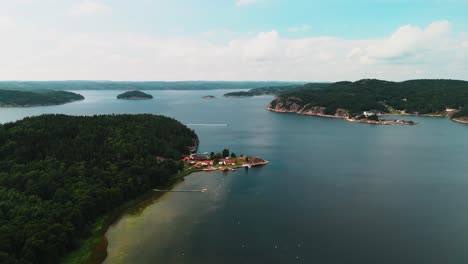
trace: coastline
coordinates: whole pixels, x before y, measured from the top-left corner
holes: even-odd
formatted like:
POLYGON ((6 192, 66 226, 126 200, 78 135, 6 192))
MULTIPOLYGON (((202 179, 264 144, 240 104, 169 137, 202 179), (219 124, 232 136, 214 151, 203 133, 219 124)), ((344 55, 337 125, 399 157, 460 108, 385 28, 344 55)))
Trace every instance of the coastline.
MULTIPOLYGON (((159 186, 155 186, 139 196, 129 201, 114 209, 109 213, 98 218, 92 226, 91 231, 91 235, 81 241, 80 246, 68 254, 62 259, 61 263, 66 264, 76 264, 80 263, 89 264, 100 264, 107 258, 107 252, 108 242, 105 235, 110 227, 120 219, 124 214, 133 212, 137 210, 141 210, 152 204, 162 197, 167 192, 153 192, 154 188, 161 188, 167 190, 172 190, 177 183, 184 180, 185 177, 197 172, 207 172, 219 170, 224 171, 243 167, 242 165, 236 164, 237 165, 220 167, 215 169, 203 168, 189 168, 178 173, 172 176, 167 184, 159 186)), ((254 156, 261 161, 249 163, 250 167, 254 167, 268 164, 270 162, 254 156)), ((193 148, 198 149, 198 138, 193 148)))
POLYGON ((82 99, 80 99, 68 101, 61 103, 40 104, 24 105, 6 104, 0 103, 0 108, 27 108, 34 107, 47 106, 51 106, 62 105, 70 103, 84 100, 84 98, 82 99))
POLYGON ((196 172, 202 172, 202 170, 192 170, 188 171, 183 171, 173 176, 168 183, 160 186, 155 186, 144 193, 133 199, 128 201, 114 209, 110 212, 100 217, 93 223, 90 236, 81 240, 80 246, 66 255, 60 263, 65 264, 76 264, 80 263, 87 264, 100 264, 107 258, 107 252, 108 242, 105 235, 110 227, 120 219, 126 212, 133 212, 137 209, 144 208, 153 203, 163 196, 166 192, 154 192, 153 188, 162 188, 170 190, 180 181, 182 181, 184 177, 196 172))
MULTIPOLYGON (((399 120, 386 120, 376 121, 364 119, 362 120, 353 119, 348 117, 343 116, 331 115, 327 115, 315 113, 295 111, 291 110, 278 110, 271 107, 267 105, 266 110, 279 113, 288 113, 304 115, 321 117, 332 118, 344 119, 344 120, 349 122, 364 123, 380 125, 389 125, 393 124, 410 125, 414 125, 418 123, 410 123, 409 121, 399 120)), ((396 113, 394 114, 390 113, 382 114, 382 116, 401 116, 430 117, 443 118, 447 118, 452 121, 464 124, 468 124, 468 120, 453 118, 440 114, 421 114, 417 115, 404 113, 406 114, 396 113)))
POLYGON ((468 124, 468 120, 464 120, 456 118, 451 118, 451 120, 455 122, 464 124, 468 124))

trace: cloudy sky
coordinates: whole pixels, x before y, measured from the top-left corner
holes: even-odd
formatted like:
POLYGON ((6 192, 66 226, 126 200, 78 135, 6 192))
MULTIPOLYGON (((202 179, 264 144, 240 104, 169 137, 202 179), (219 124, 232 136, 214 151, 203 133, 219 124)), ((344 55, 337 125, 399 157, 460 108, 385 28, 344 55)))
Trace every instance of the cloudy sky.
POLYGON ((468 0, 280 0, 0 0, 0 80, 251 80, 320 81, 355 80, 363 78, 377 78, 391 80, 401 80, 421 78, 447 78, 468 80, 468 0))

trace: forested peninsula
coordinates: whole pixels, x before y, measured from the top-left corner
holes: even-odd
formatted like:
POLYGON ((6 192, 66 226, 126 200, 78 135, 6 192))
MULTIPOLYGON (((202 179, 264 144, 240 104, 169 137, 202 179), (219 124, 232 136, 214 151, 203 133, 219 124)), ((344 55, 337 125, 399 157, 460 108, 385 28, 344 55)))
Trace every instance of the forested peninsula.
POLYGON ((30 91, 8 90, 0 90, 0 107, 29 107, 36 106, 57 105, 85 99, 82 95, 70 92, 64 91, 42 90, 30 91))
POLYGON ((413 80, 401 82, 394 82, 371 79, 365 79, 354 82, 337 82, 318 88, 314 86, 305 85, 301 88, 279 94, 267 107, 268 110, 279 112, 289 112, 301 114, 344 118, 351 121, 362 120, 367 120, 370 115, 374 119, 379 119, 375 116, 386 115, 422 115, 445 116, 460 122, 468 121, 468 82, 455 80, 413 80))
POLYGON ((143 115, 106 115, 86 116, 48 115, 26 118, 17 122, 0 125, 0 263, 59 263, 65 254, 78 246, 80 238, 87 237, 90 233, 90 228, 97 218, 126 202, 157 186, 167 183, 184 166, 179 157, 197 149, 198 139, 194 132, 174 119, 161 116, 143 115))
POLYGON ((144 100, 153 99, 153 96, 149 94, 139 91, 127 91, 117 96, 117 99, 132 100, 144 100))
MULTIPOLYGON (((304 86, 300 85, 287 85, 285 86, 271 86, 255 88, 251 89, 247 91, 241 91, 225 93, 224 96, 227 97, 250 97, 264 95, 277 95, 281 93, 297 90, 295 89, 300 89, 304 86)), ((313 85, 320 88, 328 84, 322 83, 314 83, 309 85, 313 85)))

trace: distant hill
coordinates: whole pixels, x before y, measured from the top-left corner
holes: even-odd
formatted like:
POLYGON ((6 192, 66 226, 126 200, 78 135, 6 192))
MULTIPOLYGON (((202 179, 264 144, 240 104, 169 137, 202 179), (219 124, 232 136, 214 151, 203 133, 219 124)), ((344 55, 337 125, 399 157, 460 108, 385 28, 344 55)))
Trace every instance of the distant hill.
MULTIPOLYGON (((274 86, 270 86, 264 87, 254 88, 248 91, 246 91, 232 92, 224 94, 224 96, 229 97, 247 97, 263 95, 277 95, 281 93, 293 91, 299 89, 301 89, 305 86, 303 85, 296 84, 296 85, 274 86)), ((311 84, 307 84, 311 90, 314 86, 314 88, 319 89, 325 87, 329 85, 329 83, 309 83, 311 84)))
POLYGON ((70 92, 64 91, 41 90, 33 91, 4 90, 0 90, 0 107, 17 107, 34 106, 55 105, 62 104, 70 102, 85 99, 82 95, 70 92))
POLYGON ((309 89, 307 84, 293 91, 282 93, 269 104, 268 109, 280 112, 290 112, 332 115, 346 115, 350 116, 361 115, 364 111, 375 110, 386 113, 399 114, 422 114, 460 117, 468 117, 468 82, 455 80, 413 80, 401 82, 394 82, 371 79, 365 79, 354 82, 339 82, 331 84, 322 89, 309 89))
POLYGON ((149 94, 139 91, 127 91, 117 96, 117 99, 134 100, 138 100, 153 99, 153 96, 149 94))
POLYGON ((268 81, 264 82, 242 81, 231 82, 229 81, 179 81, 175 82, 153 81, 139 82, 117 81, 4 81, 0 83, 0 89, 10 89, 33 90, 47 89, 58 90, 203 90, 226 89, 248 89, 272 86, 298 85, 305 84, 302 82, 272 82, 268 81))

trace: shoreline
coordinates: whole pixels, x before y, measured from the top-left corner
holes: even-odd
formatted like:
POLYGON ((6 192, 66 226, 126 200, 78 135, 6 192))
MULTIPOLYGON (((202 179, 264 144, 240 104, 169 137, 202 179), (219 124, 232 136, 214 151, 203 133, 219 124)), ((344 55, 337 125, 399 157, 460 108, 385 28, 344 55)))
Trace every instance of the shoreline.
MULTIPOLYGON (((409 121, 401 120, 402 121, 394 120, 383 120, 379 121, 367 120, 366 119, 362 120, 353 119, 348 117, 342 116, 331 115, 317 114, 313 114, 304 112, 300 112, 287 110, 277 110, 273 108, 267 106, 265 109, 272 112, 281 113, 286 113, 303 115, 321 117, 331 118, 344 119, 345 121, 359 123, 364 123, 380 125, 390 125, 394 124, 409 125, 414 125, 418 123, 409 123, 413 121, 409 121)), ((464 124, 468 124, 468 120, 457 119, 448 117, 441 114, 421 114, 417 115, 404 113, 406 114, 396 113, 394 114, 390 113, 386 113, 381 116, 405 116, 424 117, 447 118, 452 121, 464 124)))
POLYGON ((464 120, 456 118, 452 118, 454 119, 450 119, 455 122, 464 124, 468 124, 468 120, 464 120))
POLYGON ((5 104, 0 103, 0 108, 29 108, 33 107, 50 106, 64 105, 66 104, 76 102, 86 100, 84 99, 80 99, 76 100, 73 100, 61 103, 40 104, 26 105, 5 104))
MULTIPOLYGON (((123 216, 127 213, 135 212, 137 210, 141 210, 152 204, 162 197, 167 192, 155 192, 154 188, 163 188, 166 190, 172 190, 178 182, 185 180, 184 178, 194 173, 200 172, 221 171, 227 171, 243 167, 242 165, 237 164, 229 166, 228 165, 214 169, 193 168, 189 168, 178 173, 172 176, 169 182, 160 186, 155 186, 144 193, 114 209, 110 212, 100 217, 93 223, 90 236, 81 240, 80 246, 65 256, 60 263, 66 264, 70 263, 101 264, 107 257, 107 253, 108 241, 105 235, 110 227, 118 221, 123 216)), ((255 157, 261 160, 261 161, 248 164, 252 167, 262 166, 270 163, 268 161, 255 157)), ((197 143, 195 147, 199 147, 197 143)))
POLYGON ((183 171, 173 176, 168 183, 160 186, 156 186, 143 193, 137 197, 115 208, 110 212, 98 218, 92 225, 92 230, 90 236, 83 239, 82 240, 79 247, 72 251, 63 258, 60 263, 64 264, 73 263, 96 264, 101 264, 107 257, 107 252, 108 242, 105 235, 110 227, 118 221, 123 216, 127 213, 133 212, 139 209, 143 206, 145 208, 162 197, 167 192, 154 192, 153 188, 162 188, 170 190, 185 177, 197 172, 204 172, 200 170, 192 170, 188 171, 183 171))

